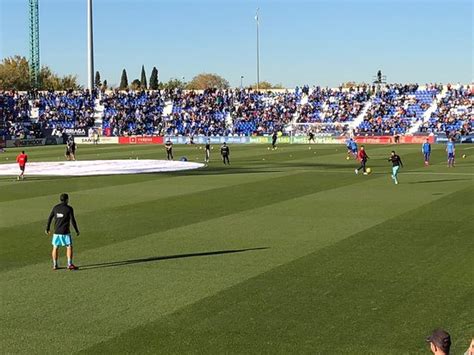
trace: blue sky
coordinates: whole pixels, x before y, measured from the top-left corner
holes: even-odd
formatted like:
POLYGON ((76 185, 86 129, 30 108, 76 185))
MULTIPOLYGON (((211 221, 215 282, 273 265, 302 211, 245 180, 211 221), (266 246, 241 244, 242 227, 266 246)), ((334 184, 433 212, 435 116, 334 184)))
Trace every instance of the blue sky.
MULTIPOLYGON (((160 79, 165 81, 172 77, 189 79, 201 72, 212 72, 223 76, 234 86, 238 86, 242 74, 246 85, 256 82, 255 9, 260 7, 261 79, 291 87, 307 83, 334 86, 346 81, 369 81, 379 68, 386 74, 389 82, 471 82, 473 78, 473 6, 471 0, 313 0, 269 0, 265 1, 229 0, 94 0, 95 67, 110 84, 118 84, 122 69, 127 68, 129 82, 140 76, 141 64, 145 65, 148 79, 153 66, 158 67, 160 79)), ((81 83, 86 84, 86 0, 40 0, 40 28, 41 64, 50 66, 58 74, 77 74, 81 83)), ((28 56, 28 0, 0 0, 0 58, 16 54, 28 56)))

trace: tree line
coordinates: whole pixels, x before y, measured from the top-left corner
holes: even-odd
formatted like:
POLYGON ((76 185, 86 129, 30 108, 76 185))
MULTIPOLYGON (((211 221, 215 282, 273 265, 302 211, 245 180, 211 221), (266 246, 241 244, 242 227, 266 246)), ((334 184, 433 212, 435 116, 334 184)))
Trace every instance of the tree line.
MULTIPOLYGON (((123 90, 129 89, 134 90, 182 89, 195 90, 203 90, 211 88, 221 90, 230 88, 229 82, 224 78, 219 75, 212 73, 202 73, 193 77, 191 81, 187 82, 184 79, 172 78, 165 82, 160 82, 158 69, 154 66, 148 81, 144 65, 142 65, 140 79, 136 78, 129 83, 127 71, 123 68, 118 89, 123 90)), ((27 91, 33 88, 30 78, 28 60, 24 57, 18 56, 4 58, 0 64, 0 90, 10 90, 27 91)), ((43 66, 40 71, 38 90, 79 90, 84 88, 78 83, 77 75, 70 75, 60 76, 52 71, 48 66, 43 66)), ((100 90, 117 89, 110 86, 107 80, 102 80, 100 72, 96 70, 94 80, 94 84, 95 88, 100 90)), ((259 90, 278 89, 284 89, 281 84, 274 85, 266 81, 259 83, 259 90)), ((248 87, 256 90, 256 83, 248 87)))

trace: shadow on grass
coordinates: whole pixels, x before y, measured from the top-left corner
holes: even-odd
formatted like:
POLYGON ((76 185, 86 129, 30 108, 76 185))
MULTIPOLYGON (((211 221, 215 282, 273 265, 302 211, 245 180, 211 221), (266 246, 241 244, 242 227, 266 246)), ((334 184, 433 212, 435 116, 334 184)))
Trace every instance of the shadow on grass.
POLYGON ((440 179, 438 180, 425 180, 421 181, 409 182, 409 184, 422 184, 435 183, 444 182, 461 181, 472 181, 472 179, 440 179))
POLYGON ((125 260, 102 263, 93 264, 85 265, 81 266, 79 270, 89 270, 93 269, 115 267, 132 265, 152 262, 165 260, 176 259, 188 258, 193 257, 214 256, 218 255, 240 253, 250 251, 264 250, 269 248, 267 247, 258 247, 256 248, 237 249, 229 250, 224 250, 195 253, 182 254, 162 256, 157 256, 145 258, 125 260))

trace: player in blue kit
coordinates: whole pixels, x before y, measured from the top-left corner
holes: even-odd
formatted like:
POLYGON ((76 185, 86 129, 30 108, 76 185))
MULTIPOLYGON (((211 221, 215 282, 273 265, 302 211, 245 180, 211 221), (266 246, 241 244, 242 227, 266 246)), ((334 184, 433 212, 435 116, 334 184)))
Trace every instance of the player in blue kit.
POLYGON ((430 158, 431 150, 431 146, 429 142, 429 139, 426 139, 426 141, 422 146, 422 151, 424 158, 424 163, 426 167, 427 165, 428 167, 430 158))
POLYGON ((448 157, 448 167, 454 167, 455 161, 455 148, 454 139, 452 138, 451 137, 448 141, 446 148, 446 150, 448 157))
POLYGON ((346 159, 349 159, 349 156, 352 155, 355 159, 357 156, 358 150, 357 143, 351 138, 349 138, 346 142, 347 152, 348 158, 346 159))

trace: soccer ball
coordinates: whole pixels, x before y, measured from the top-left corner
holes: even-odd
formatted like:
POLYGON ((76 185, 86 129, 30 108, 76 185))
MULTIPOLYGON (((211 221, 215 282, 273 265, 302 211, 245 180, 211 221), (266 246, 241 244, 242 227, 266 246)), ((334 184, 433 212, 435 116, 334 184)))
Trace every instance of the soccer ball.
POLYGON ((372 171, 371 168, 367 168, 366 171, 369 175, 372 171))
POLYGON ((346 160, 349 160, 351 158, 348 156, 347 155, 346 160))
POLYGON ((462 157, 464 160, 466 158, 466 154, 463 154, 462 157))

